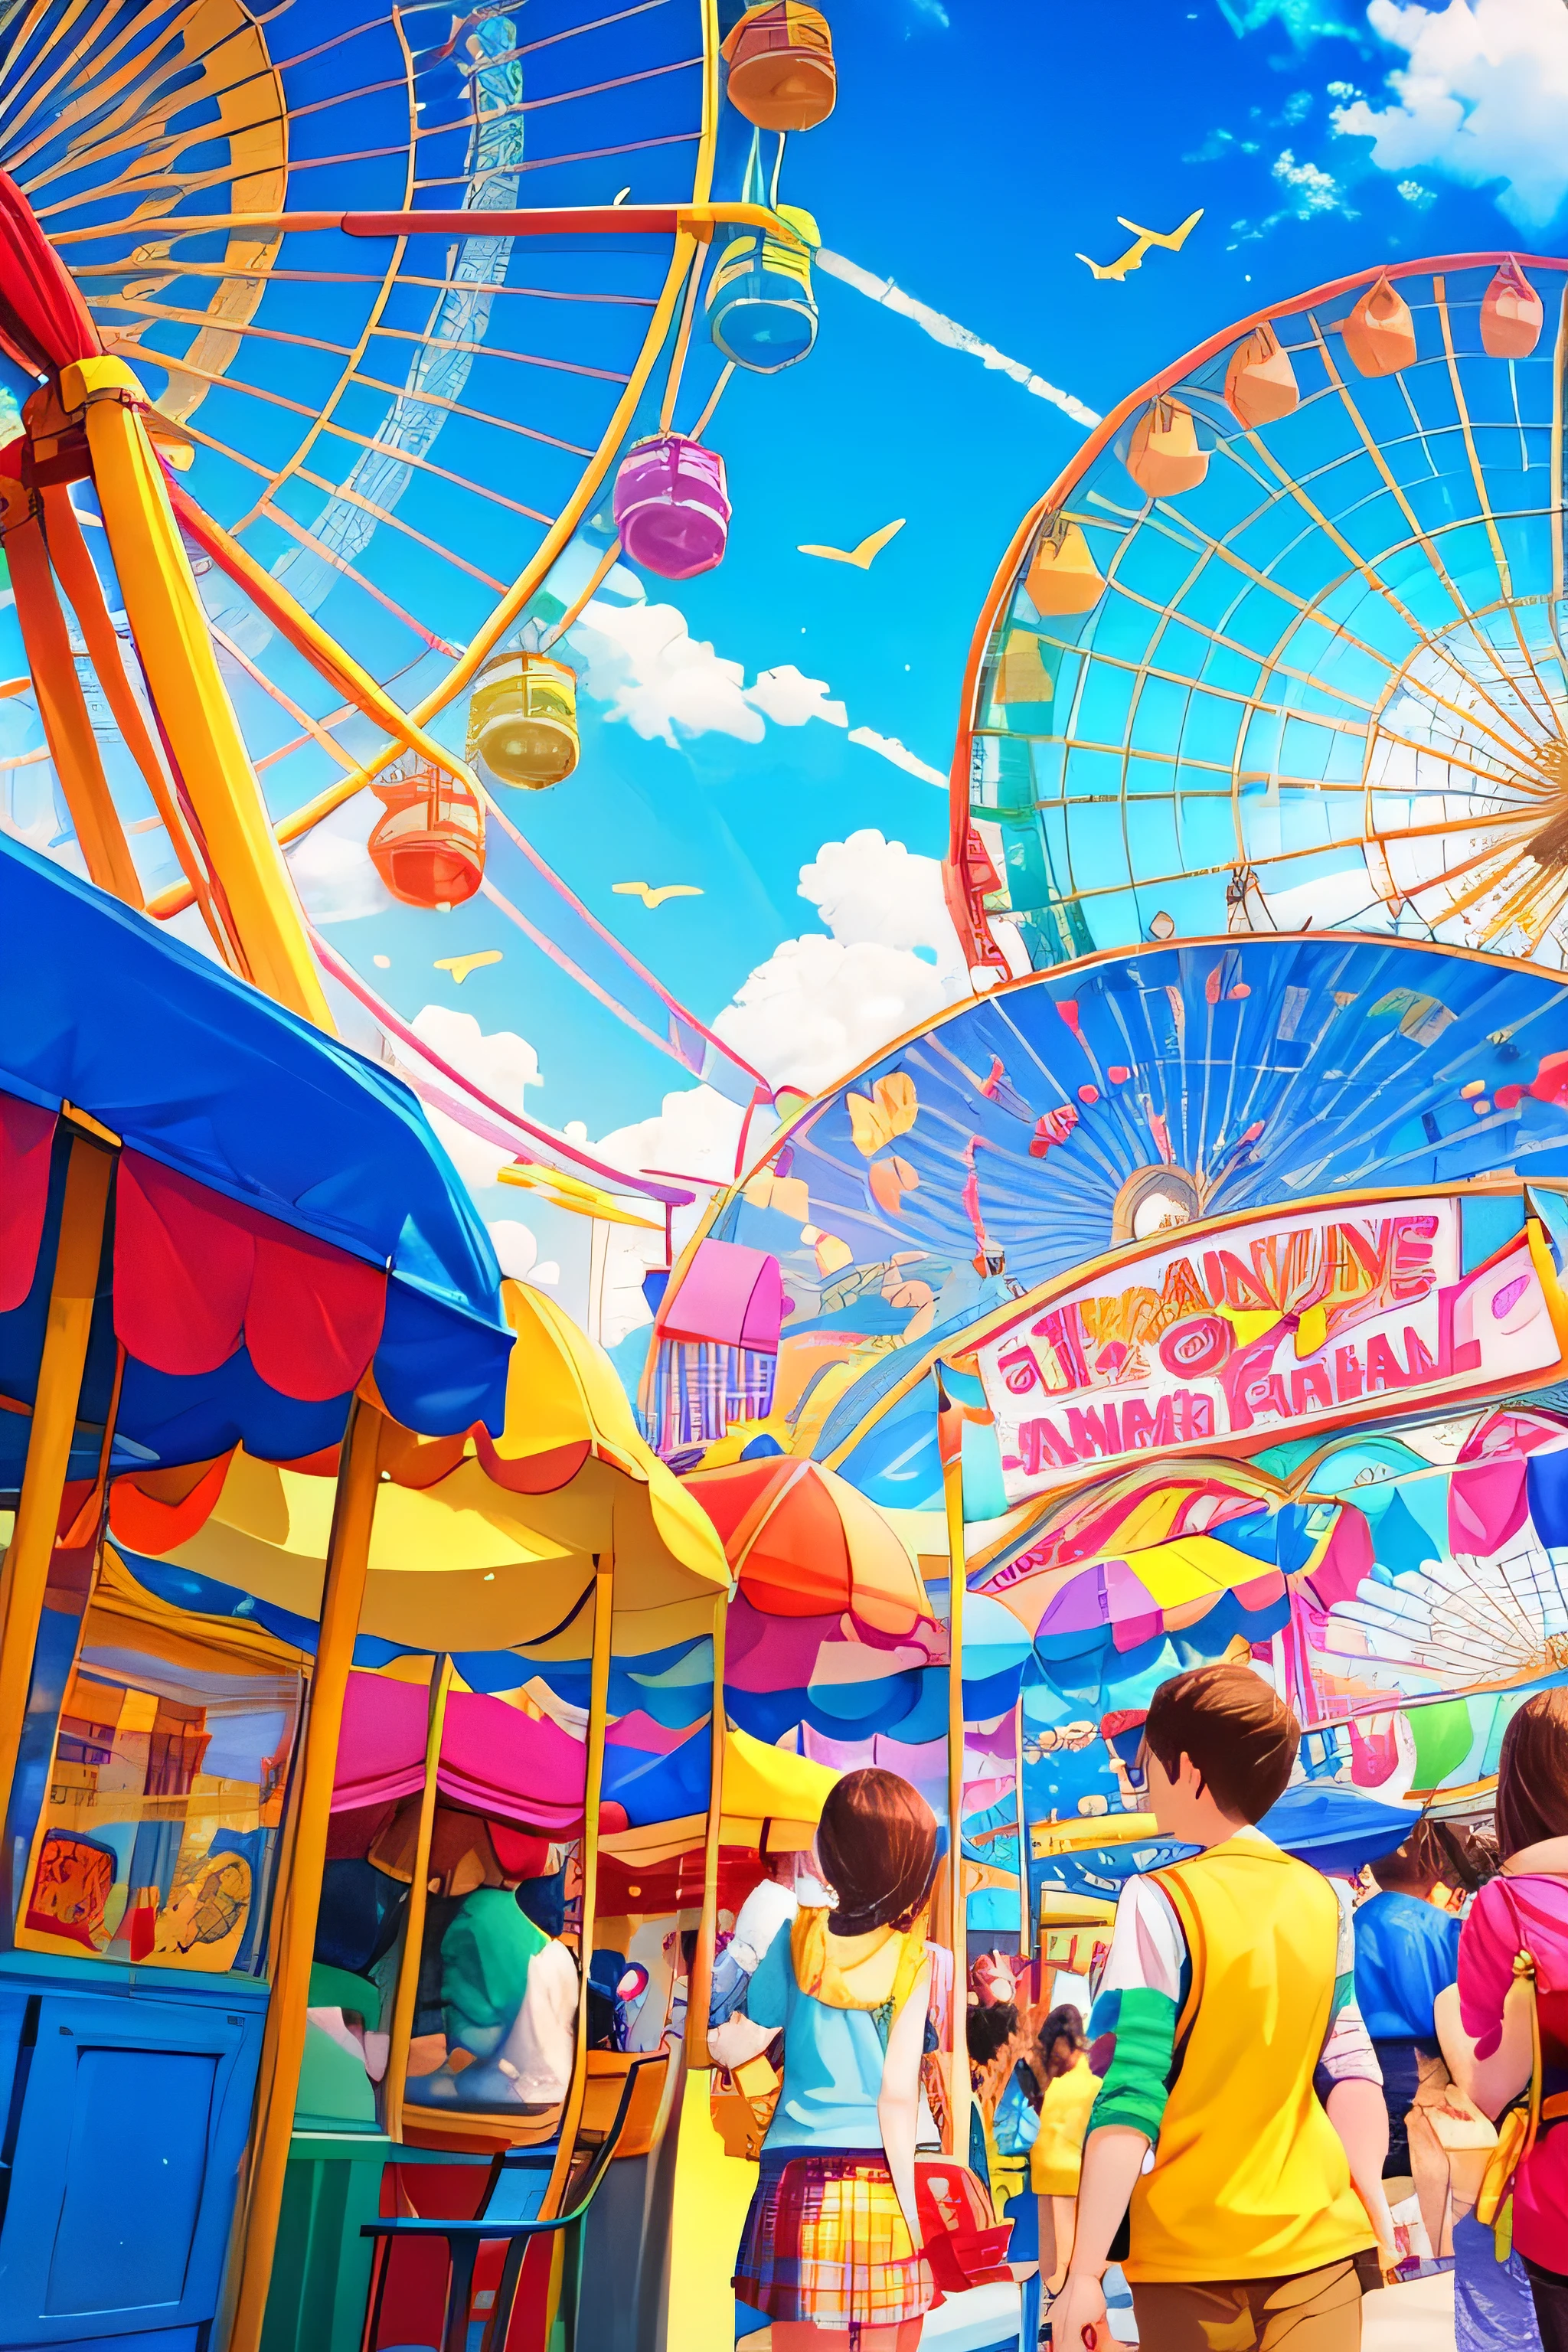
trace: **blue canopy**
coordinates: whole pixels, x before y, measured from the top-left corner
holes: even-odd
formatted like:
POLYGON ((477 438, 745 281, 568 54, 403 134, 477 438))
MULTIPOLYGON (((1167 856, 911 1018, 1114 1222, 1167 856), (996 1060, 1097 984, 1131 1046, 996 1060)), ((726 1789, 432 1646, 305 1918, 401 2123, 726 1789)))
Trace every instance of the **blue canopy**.
MULTIPOLYGON (((389 1412, 430 1435, 502 1424, 510 1333, 499 1295, 499 1269, 483 1223, 412 1094, 395 1077, 310 1025, 100 891, 13 841, 0 837, 0 991, 8 1011, 0 1045, 0 1090, 49 1110, 68 1103, 110 1129, 130 1151, 387 1274, 385 1316, 370 1369, 389 1412)), ((268 1459, 292 1459, 339 1441, 348 1396, 305 1402, 267 1384, 242 1343, 213 1373, 173 1374, 128 1359, 118 1419, 121 1456, 170 1464, 211 1458, 238 1442, 268 1459)), ((26 1404, 34 1395, 63 1181, 63 1156, 58 1150, 42 1248, 29 1297, 0 1320, 0 1394, 26 1404)), ((108 1251, 80 1409, 79 1450, 97 1460, 91 1434, 107 1412, 115 1352, 108 1251)))
POLYGON ((1281 1847, 1326 1874, 1348 1875, 1394 1850, 1414 1832, 1419 1816, 1406 1809, 1379 1802, 1353 1788, 1339 1784, 1308 1781, 1290 1788, 1258 1826, 1281 1847))
MULTIPOLYGON (((1307 1782, 1289 1789, 1258 1825, 1280 1848, 1327 1874, 1353 1875, 1366 1864, 1394 1851, 1414 1832, 1418 1817, 1412 1811, 1379 1802, 1344 1785, 1307 1782)), ((1112 1900, 1128 1878, 1187 1856, 1195 1849, 1156 1836, 1138 1847, 1113 1846, 1056 1857, 1037 1871, 1035 1883, 1112 1900)))

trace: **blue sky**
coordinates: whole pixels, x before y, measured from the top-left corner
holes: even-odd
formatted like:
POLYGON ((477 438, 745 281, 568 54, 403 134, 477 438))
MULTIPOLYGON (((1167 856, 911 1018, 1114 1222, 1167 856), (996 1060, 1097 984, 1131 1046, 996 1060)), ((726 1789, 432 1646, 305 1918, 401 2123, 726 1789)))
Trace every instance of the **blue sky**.
MULTIPOLYGON (((820 338, 805 362, 773 378, 736 373, 708 436, 725 454, 735 515, 724 565, 685 585, 615 577, 568 647, 584 684, 582 766, 550 795, 507 794, 508 810, 584 900, 705 1021, 718 1017, 772 1077, 815 1086, 966 986, 931 866, 946 843, 946 792, 962 671, 975 613, 1016 520, 1080 444, 1085 429, 1056 405, 819 268, 820 338), (847 547, 900 516, 905 523, 868 572, 800 554, 800 541, 847 547), (612 887, 631 879, 698 889, 651 910, 612 887), (914 772, 850 731, 906 747, 914 772), (830 932, 814 961, 787 943, 830 932), (723 1013, 759 966, 750 1004, 723 1013)), ((840 100, 826 124, 789 142, 781 194, 814 212, 829 252, 899 288, 1092 411, 1104 410, 1184 350, 1252 310, 1384 258, 1500 248, 1561 252, 1568 143, 1568 17, 1558 0, 1475 0, 1437 16, 1377 0, 1118 0, 1114 6, 1044 9, 1034 0, 861 0, 833 11, 840 100), (1180 255, 1156 251, 1123 282, 1096 281, 1077 254, 1112 260, 1130 241, 1117 215, 1167 231, 1201 205, 1204 215, 1180 255)), ((483 898, 442 917, 377 901, 360 845, 374 807, 364 801, 300 868, 333 944, 409 1019, 435 1004, 447 1049, 480 1076, 518 1072, 517 1052, 483 1042, 512 1032, 538 1059, 528 1109, 596 1139, 658 1114, 662 1097, 692 1082, 570 984, 483 898), (436 961, 490 947, 503 959, 457 985, 436 961)), ((721 1159, 733 1128, 696 1108, 683 1123, 622 1147, 640 1164, 693 1165, 705 1138, 721 1159)), ((542 1255, 576 1246, 563 1221, 481 1182, 486 1214, 530 1217, 542 1255)), ((492 837, 491 878, 538 916, 518 853, 492 837)), ((714 373, 700 313, 690 384, 699 398, 714 373)), ((323 780, 291 767, 287 806, 323 780)), ((190 487, 218 479, 200 457, 190 487)))
MULTIPOLYGON (((1367 140, 1335 134, 1331 116, 1361 93, 1378 106, 1404 54, 1360 23, 1348 36, 1312 32, 1313 11, 1282 5, 1242 35, 1212 2, 1052 12, 1047 39, 1037 5, 935 6, 934 0, 879 0, 836 17, 840 100, 826 126, 790 143, 784 192, 815 211, 827 247, 900 287, 1100 410, 1194 341, 1260 305, 1385 257, 1495 247, 1562 250, 1561 229, 1505 220, 1495 188, 1467 189, 1433 166, 1379 171, 1367 140), (1156 252, 1122 284, 1095 281, 1075 253, 1111 259, 1128 242, 1117 215, 1167 230, 1201 204, 1205 215, 1180 256, 1156 252)), ((647 592, 746 675, 792 663, 846 706, 850 722, 898 739, 937 771, 951 756, 960 678, 975 612, 1018 516, 1080 443, 1083 428, 1002 373, 949 349, 819 269, 820 339, 810 359, 778 377, 735 377, 710 435, 726 456, 736 517, 724 565, 679 588, 649 579, 647 592), (900 514, 908 520, 868 573, 798 554, 800 541, 847 546, 900 514)), ((946 838, 945 796, 816 719, 745 743, 719 730, 679 741, 645 740, 588 703, 583 766, 572 782, 523 812, 540 848, 694 1009, 711 1019, 770 944, 821 924, 797 891, 799 871, 824 842, 868 827, 934 857, 946 838), (649 911, 607 888, 626 877, 698 884, 705 894, 649 911), (603 822, 614 827, 625 876, 605 864, 603 822)), ((506 964, 467 982, 459 1001, 489 1025, 508 1005, 546 1066, 537 1108, 594 1127, 653 1106, 666 1076, 634 1042, 629 1058, 597 1035, 593 1066, 562 1067, 550 1018, 527 1010, 538 961, 509 951, 506 964)), ((472 911, 446 920, 476 933, 492 919, 472 911)))

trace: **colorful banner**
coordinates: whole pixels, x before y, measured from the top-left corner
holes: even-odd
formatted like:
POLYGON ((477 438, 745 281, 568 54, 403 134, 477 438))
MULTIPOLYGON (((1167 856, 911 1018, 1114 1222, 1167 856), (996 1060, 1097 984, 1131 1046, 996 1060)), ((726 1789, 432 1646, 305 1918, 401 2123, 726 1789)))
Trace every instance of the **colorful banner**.
POLYGON ((1468 1275, 1462 1274, 1459 1202, 1449 1195, 1272 1215, 1265 1213, 1141 1255, 1042 1303, 1038 1296, 976 1349, 987 1402, 995 1414, 1004 1484, 1010 1505, 1149 1453, 1215 1452, 1243 1437, 1250 1450, 1280 1435, 1473 1395, 1558 1368, 1563 1352, 1528 1228, 1468 1275))

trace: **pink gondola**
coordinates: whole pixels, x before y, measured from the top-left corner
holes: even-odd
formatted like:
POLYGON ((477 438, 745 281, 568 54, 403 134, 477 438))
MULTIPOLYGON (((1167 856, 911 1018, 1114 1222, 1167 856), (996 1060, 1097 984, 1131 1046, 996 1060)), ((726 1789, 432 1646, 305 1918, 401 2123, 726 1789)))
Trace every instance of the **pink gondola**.
POLYGON ((723 459, 718 453, 688 437, 668 433, 635 442, 616 472, 613 505, 615 524, 628 562, 668 580, 685 580, 716 566, 724 555, 731 513, 723 459))

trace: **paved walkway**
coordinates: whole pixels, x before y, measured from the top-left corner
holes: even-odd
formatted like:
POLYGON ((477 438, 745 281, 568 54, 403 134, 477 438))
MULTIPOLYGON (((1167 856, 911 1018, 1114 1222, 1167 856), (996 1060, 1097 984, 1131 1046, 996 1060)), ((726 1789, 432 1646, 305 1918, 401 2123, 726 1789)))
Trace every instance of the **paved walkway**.
POLYGON ((1363 2303, 1363 2352, 1454 2352, 1454 2293, 1452 2273, 1443 2273, 1410 2284, 1383 2290, 1367 2296, 1363 2303))

